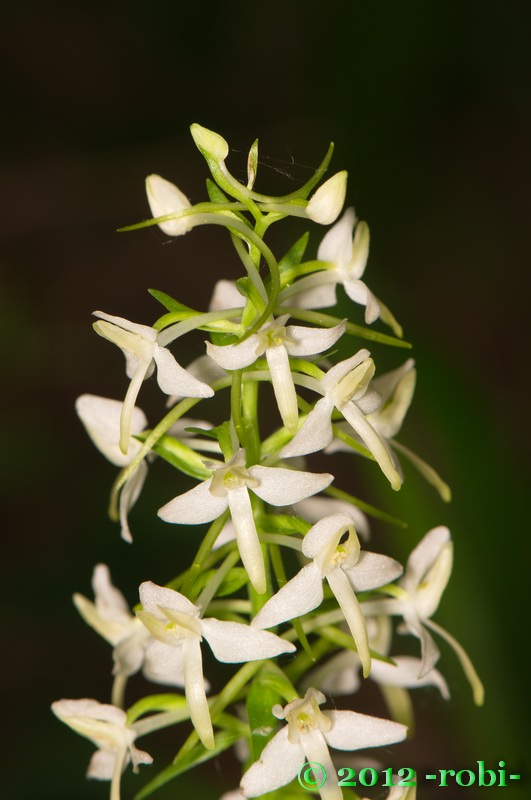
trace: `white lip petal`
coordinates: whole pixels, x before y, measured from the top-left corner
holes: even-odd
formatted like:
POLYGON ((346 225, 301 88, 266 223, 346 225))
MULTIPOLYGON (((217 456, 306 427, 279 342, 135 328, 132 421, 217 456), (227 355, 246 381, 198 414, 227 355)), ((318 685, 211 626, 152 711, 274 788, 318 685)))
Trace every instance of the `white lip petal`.
POLYGON ((290 367, 287 348, 283 345, 266 348, 266 357, 271 377, 276 400, 282 420, 285 426, 290 433, 295 433, 298 426, 298 410, 296 394, 290 367))
POLYGON ((201 647, 198 639, 191 638, 183 640, 183 657, 185 688, 185 693, 189 708, 192 722, 205 748, 214 749, 214 735, 204 686, 201 647))
POLYGON ((371 666, 371 660, 366 623, 361 607, 345 573, 339 566, 327 572, 326 578, 340 606, 355 643, 362 666, 364 677, 368 676, 371 666))
POLYGON ((251 582, 258 594, 263 594, 266 589, 266 578, 262 551, 255 525, 253 512, 247 487, 244 486, 228 491, 228 502, 235 531, 238 547, 242 561, 251 582))

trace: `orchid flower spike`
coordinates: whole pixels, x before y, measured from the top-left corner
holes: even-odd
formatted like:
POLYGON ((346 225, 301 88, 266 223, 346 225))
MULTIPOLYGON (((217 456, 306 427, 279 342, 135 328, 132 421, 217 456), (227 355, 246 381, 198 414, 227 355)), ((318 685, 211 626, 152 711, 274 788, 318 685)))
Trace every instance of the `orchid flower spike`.
POLYGON ((201 608, 176 591, 146 581, 139 588, 142 610, 136 614, 149 631, 162 645, 163 652, 176 648, 182 652, 185 692, 192 721, 202 742, 207 749, 214 748, 214 735, 204 687, 201 647, 203 639, 207 641, 217 659, 225 663, 238 663, 264 659, 296 651, 294 645, 269 632, 261 631, 239 623, 222 621, 213 618, 201 619, 201 608))
POLYGON ((289 505, 321 491, 332 482, 333 476, 327 473, 318 474, 294 470, 259 466, 245 467, 245 451, 241 448, 227 464, 215 466, 212 477, 172 500, 159 510, 158 515, 166 522, 184 524, 197 524, 214 521, 229 507, 235 528, 238 547, 243 564, 256 591, 261 594, 266 590, 266 579, 262 552, 254 520, 249 491, 254 493, 267 503, 276 506, 289 505))
POLYGON ((331 368, 321 380, 312 380, 312 386, 323 396, 316 404, 293 439, 280 452, 281 458, 307 454, 326 448, 333 439, 332 414, 336 407, 354 429, 374 457, 393 488, 397 491, 401 485, 401 478, 396 468, 392 455, 376 429, 372 426, 367 416, 376 410, 381 403, 380 395, 373 389, 370 383, 375 371, 375 365, 367 350, 363 349, 349 359, 340 362, 331 368))
POLYGON ((326 779, 318 790, 322 800, 340 800, 343 796, 328 747, 349 751, 370 747, 384 746, 406 739, 407 727, 401 724, 351 711, 321 711, 319 706, 325 702, 325 696, 316 689, 309 688, 304 698, 294 700, 283 708, 279 705, 273 707, 273 713, 277 718, 286 720, 287 724, 279 730, 263 750, 260 758, 244 774, 240 785, 244 797, 251 798, 270 792, 287 784, 296 777, 305 762, 316 762, 326 770, 326 779))
POLYGON ((269 628, 309 612, 318 607, 323 599, 323 579, 327 580, 342 610, 356 645, 366 678, 371 670, 371 659, 365 619, 355 593, 377 588, 393 580, 403 573, 402 566, 390 557, 360 550, 360 544, 355 531, 352 516, 338 513, 324 518, 310 529, 302 541, 302 551, 305 556, 312 559, 298 574, 284 585, 263 607, 251 623, 256 628, 269 628))
POLYGON ((131 381, 124 401, 120 423, 120 448, 123 454, 128 454, 131 431, 131 421, 133 410, 142 382, 152 374, 156 364, 158 385, 163 392, 169 395, 178 395, 201 398, 211 397, 214 393, 210 386, 198 380, 181 367, 167 348, 157 343, 161 333, 154 328, 131 322, 123 318, 97 311, 93 314, 101 319, 92 326, 99 335, 119 346, 126 358, 126 372, 131 381))
POLYGON ((431 635, 428 628, 439 634, 451 645, 459 659, 472 688, 476 705, 482 705, 484 697, 484 688, 468 656, 460 644, 445 630, 431 620, 438 607, 452 570, 453 558, 453 547, 449 530, 442 525, 429 531, 410 554, 404 574, 398 585, 396 597, 386 600, 369 602, 364 608, 367 613, 384 613, 403 616, 405 631, 420 639, 421 646, 421 663, 418 675, 421 679, 433 668, 440 656, 440 652, 431 635))
MULTIPOLYGON (((146 192, 150 208, 154 218, 164 217, 181 212, 191 207, 191 203, 177 186, 156 174, 151 174, 146 179, 146 192)), ((158 227, 168 236, 178 236, 187 233, 194 225, 194 219, 192 215, 168 220, 158 223, 158 227)))
POLYGON ((296 394, 288 356, 302 357, 320 354, 333 346, 345 331, 345 322, 331 328, 316 328, 297 326, 285 326, 289 315, 285 314, 264 325, 260 330, 243 341, 232 345, 218 346, 206 341, 207 353, 224 370, 237 370, 251 365, 261 356, 265 354, 270 372, 274 391, 282 421, 289 432, 295 434, 298 424, 298 411, 296 394))
MULTIPOLYGON (((99 451, 112 463, 120 467, 128 466, 139 451, 142 445, 133 437, 147 428, 148 424, 146 416, 140 408, 134 406, 131 413, 129 442, 126 456, 119 447, 120 427, 124 404, 120 401, 86 394, 76 399, 76 410, 89 436, 99 451)), ((148 471, 146 460, 142 460, 128 477, 120 493, 119 506, 119 514, 121 526, 121 536, 125 541, 132 542, 132 537, 128 522, 128 515, 141 493, 148 471)))
POLYGON ((125 711, 112 705, 103 704, 91 699, 68 700, 64 699, 52 703, 52 711, 58 718, 76 732, 89 739, 98 747, 89 764, 87 777, 102 780, 112 780, 111 797, 119 800, 119 790, 120 776, 130 760, 136 773, 140 764, 151 764, 153 760, 149 754, 136 748, 134 742, 137 734, 134 728, 127 725, 127 716, 125 711))

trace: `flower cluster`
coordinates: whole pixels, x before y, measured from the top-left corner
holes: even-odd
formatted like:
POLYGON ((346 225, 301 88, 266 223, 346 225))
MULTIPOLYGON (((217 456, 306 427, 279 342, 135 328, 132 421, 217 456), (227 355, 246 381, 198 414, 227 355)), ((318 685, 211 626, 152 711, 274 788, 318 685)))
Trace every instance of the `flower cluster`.
MULTIPOLYGON (((218 281, 206 311, 198 311, 162 291, 150 290, 165 312, 151 327, 96 310, 95 332, 124 352, 128 382, 123 402, 87 394, 77 399, 76 410, 93 443, 120 471, 112 490, 110 508, 126 543, 134 541, 128 519, 148 476, 148 464, 158 458, 197 483, 169 500, 157 512, 162 520, 176 526, 190 526, 198 546, 192 565, 179 561, 179 534, 175 535, 178 575, 167 574, 165 557, 159 585, 147 580, 139 588, 139 603, 133 607, 113 584, 108 566, 99 563, 93 571, 93 600, 76 593, 73 601, 85 621, 112 646, 113 680, 110 705, 89 699, 61 700, 51 706, 57 717, 97 746, 86 775, 111 782, 110 800, 119 800, 121 776, 127 765, 152 764, 152 757, 135 746, 136 739, 172 725, 188 726, 188 737, 170 765, 151 778, 138 795, 144 799, 160 786, 235 744, 245 767, 239 790, 229 796, 250 798, 273 792, 278 799, 306 796, 295 780, 305 762, 318 762, 327 770, 327 783, 318 789, 323 800, 343 798, 329 748, 351 751, 403 741, 412 721, 408 690, 434 685, 447 700, 449 687, 436 667, 440 654, 431 633, 438 634, 454 648, 480 705, 484 690, 464 649, 433 619, 452 570, 452 541, 447 527, 434 527, 414 546, 405 567, 391 556, 366 549, 370 515, 396 525, 396 518, 356 498, 357 475, 369 461, 372 475, 379 471, 394 490, 399 490, 405 477, 397 453, 411 461, 447 502, 451 492, 433 468, 396 439, 413 397, 416 373, 413 359, 381 375, 369 350, 352 344, 357 339, 397 348, 409 348, 392 313, 363 280, 369 253, 369 229, 349 207, 343 214, 347 174, 340 171, 320 185, 334 148, 302 188, 279 198, 254 191, 259 161, 257 141, 249 151, 246 184, 235 179, 226 164, 230 148, 222 136, 195 124, 190 131, 209 168, 208 200, 193 205, 178 187, 158 175, 149 176, 145 185, 153 218, 130 229, 157 225, 165 236, 178 237, 203 224, 225 227, 244 270, 237 282, 218 281), (304 260, 309 236, 301 236, 280 259, 264 241, 270 225, 291 216, 332 227, 324 234, 315 258, 304 260), (329 695, 347 695, 360 690, 366 677, 381 686, 391 721, 346 710, 321 710, 329 695), (167 399, 165 415, 153 427, 136 403, 151 374, 167 399), (172 688, 170 692, 149 694, 127 708, 127 683, 140 671, 146 680, 172 688), (188 416, 198 404, 208 419, 210 397, 226 397, 227 413, 220 423, 188 416), (396 630, 419 639, 418 657, 395 652, 393 618, 402 619, 396 630), (241 665, 221 688, 212 667, 202 670, 206 643, 211 661, 241 665), (336 303, 341 285, 355 315, 362 305, 364 325, 328 312, 336 303), (188 364, 182 339, 202 332, 204 355, 188 364), (348 473, 341 475, 333 465, 339 450, 355 455, 348 473), (311 470, 305 457, 320 452, 332 471, 311 470), (390 327, 393 335, 366 327, 379 320, 390 327), (260 414, 260 399, 267 404, 267 414, 260 414)), ((388 797, 402 796, 394 786, 388 797)))

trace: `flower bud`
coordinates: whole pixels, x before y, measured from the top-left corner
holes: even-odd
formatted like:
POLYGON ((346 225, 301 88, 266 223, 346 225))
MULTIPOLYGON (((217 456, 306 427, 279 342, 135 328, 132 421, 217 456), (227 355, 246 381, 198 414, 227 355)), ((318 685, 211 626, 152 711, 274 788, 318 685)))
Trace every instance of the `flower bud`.
POLYGON ((341 171, 330 178, 317 190, 310 200, 306 208, 306 214, 312 220, 321 224, 328 225, 334 222, 337 218, 343 206, 345 200, 347 175, 347 171, 341 171))
POLYGON ((225 160, 229 152, 229 147, 227 141, 220 135, 194 122, 190 129, 192 136, 196 145, 200 151, 207 160, 212 160, 219 163, 225 160))
MULTIPOLYGON (((155 218, 165 216, 191 207, 189 200, 175 185, 155 173, 146 178, 146 192, 151 211, 155 218)), ((193 217, 189 216, 163 222, 159 224, 160 229, 169 236, 178 236, 187 233, 193 226, 193 217)))

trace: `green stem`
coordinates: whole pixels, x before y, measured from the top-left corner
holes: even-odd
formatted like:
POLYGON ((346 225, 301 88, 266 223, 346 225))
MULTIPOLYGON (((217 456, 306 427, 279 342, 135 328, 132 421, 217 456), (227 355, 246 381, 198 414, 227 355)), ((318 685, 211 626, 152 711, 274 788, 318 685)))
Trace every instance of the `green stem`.
POLYGON ((181 593, 188 597, 193 603, 194 597, 193 588, 196 580, 205 562, 211 551, 214 544, 230 514, 228 508, 222 515, 211 524, 199 548, 192 564, 189 570, 188 576, 181 589, 181 593))

